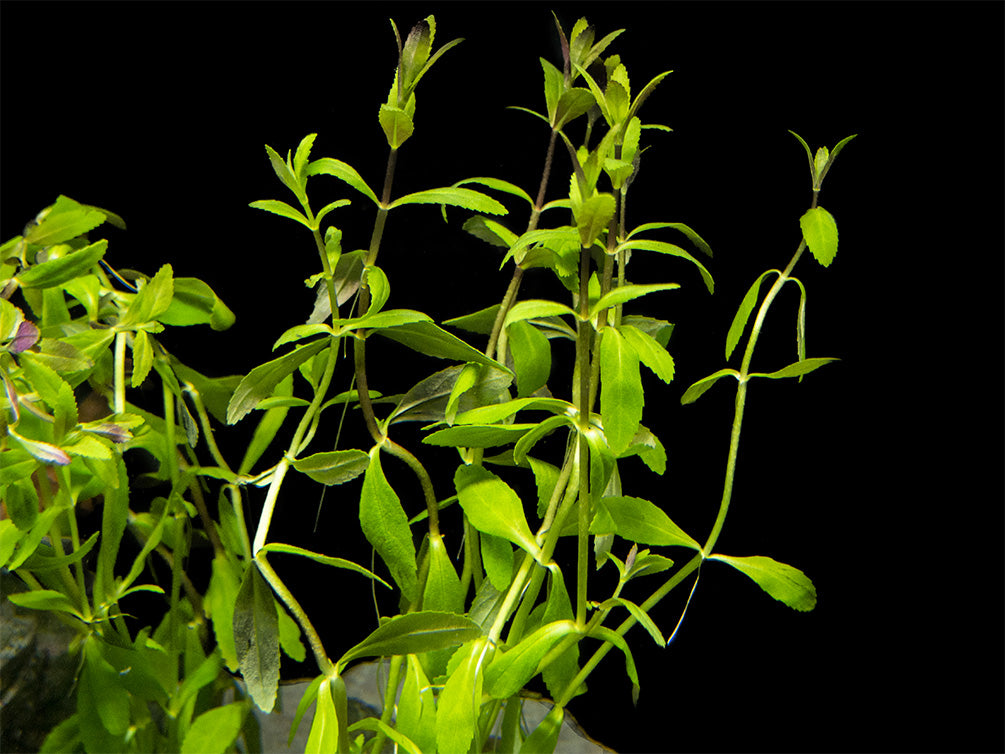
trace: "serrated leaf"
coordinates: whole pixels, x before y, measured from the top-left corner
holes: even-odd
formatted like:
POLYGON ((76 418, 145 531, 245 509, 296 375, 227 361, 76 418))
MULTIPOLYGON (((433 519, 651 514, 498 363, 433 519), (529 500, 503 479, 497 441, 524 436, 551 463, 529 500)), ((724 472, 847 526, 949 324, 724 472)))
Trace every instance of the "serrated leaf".
POLYGON ((629 233, 627 238, 630 239, 636 235, 647 231, 668 228, 676 230, 683 234, 703 253, 710 257, 713 256, 712 250, 705 240, 691 228, 687 225, 682 223, 666 222, 657 222, 653 223, 647 223, 637 227, 629 233))
POLYGON ((646 250, 678 257, 685 259, 697 267, 710 294, 714 292, 714 281, 708 269, 692 255, 680 247, 666 242, 647 240, 630 240, 619 245, 618 250, 646 250))
POLYGON ((744 297, 732 322, 727 335, 725 353, 725 358, 728 360, 742 336, 749 317, 757 303, 762 282, 770 274, 780 274, 778 270, 771 269, 762 273, 752 285, 744 297))
POLYGON ((520 440, 523 436, 538 426, 533 424, 513 424, 509 425, 459 425, 440 430, 429 435, 423 439, 423 443, 436 446, 449 447, 483 448, 498 447, 520 440))
POLYGON ((279 644, 278 617, 272 591, 262 577, 256 564, 252 562, 247 568, 235 603, 233 628, 240 669, 249 692, 259 709, 267 713, 272 711, 277 695, 279 679, 279 644))
POLYGON ((370 461, 365 473, 362 490, 360 494, 359 517, 363 533, 384 561, 405 598, 410 601, 416 598, 417 578, 415 549, 407 519, 400 500, 386 480, 381 466, 379 446, 370 451, 370 461))
POLYGON ((106 215, 96 208, 81 204, 61 194, 43 220, 29 230, 25 237, 27 243, 42 246, 48 246, 62 243, 84 234, 106 221, 106 215))
POLYGON ((419 321, 398 326, 388 327, 378 331, 380 335, 400 343, 422 354, 463 362, 473 362, 490 366, 505 372, 510 372, 507 368, 453 335, 443 330, 430 321, 419 321))
POLYGON ((571 315, 576 317, 576 312, 566 305, 561 303, 547 300, 525 300, 514 304, 507 313, 503 326, 507 328, 515 322, 530 319, 537 319, 552 316, 571 315))
POLYGON ((780 370, 770 373, 751 373, 748 377, 763 377, 773 379, 796 377, 806 374, 815 370, 828 363, 839 360, 835 358, 809 358, 794 363, 780 370))
POLYGON ((838 245, 838 233, 835 219, 828 211, 821 207, 816 207, 807 211, 800 219, 800 227, 812 254, 822 266, 828 267, 836 256, 838 245))
POLYGON ((21 592, 8 595, 9 601, 18 606, 29 609, 56 611, 70 613, 84 619, 79 610, 69 598, 61 592, 45 589, 32 591, 21 592))
POLYGON ((354 659, 371 656, 382 657, 417 654, 460 645, 481 636, 482 632, 478 624, 466 617, 452 613, 429 611, 418 611, 396 616, 383 623, 366 638, 343 654, 337 664, 340 670, 354 659))
POLYGON ((277 200, 259 200, 249 203, 250 207, 272 213, 295 221, 312 231, 316 229, 302 213, 287 203, 277 200))
POLYGON ((329 340, 323 339, 301 346, 283 356, 256 367, 243 378, 235 390, 228 404, 227 423, 234 424, 252 410, 260 400, 271 396, 280 381, 329 345, 329 340))
POLYGON ((275 150, 268 145, 264 145, 271 164, 276 175, 284 185, 300 198, 302 195, 302 191, 290 166, 280 156, 275 150))
POLYGON ((586 199, 577 207, 574 202, 573 207, 581 247, 589 248, 607 228, 614 215, 616 204, 613 195, 606 193, 599 193, 586 199))
POLYGON ((153 365, 154 356, 149 334, 144 329, 135 333, 132 343, 133 367, 130 385, 134 388, 139 387, 147 377, 153 365))
POLYGON ((106 240, 101 240, 84 248, 61 257, 31 266, 16 277, 22 287, 30 289, 43 289, 55 287, 87 273, 105 254, 108 244, 106 240))
POLYGON ((539 549, 525 519, 522 503, 519 497, 504 481, 481 466, 464 465, 458 468, 454 480, 459 502, 469 520, 478 530, 506 539, 532 554, 538 553, 539 549))
POLYGON ((321 158, 310 163, 307 167, 307 176, 324 174, 333 176, 346 183, 379 206, 380 202, 376 195, 353 167, 342 161, 331 158, 321 158))
POLYGON ((673 380, 675 368, 673 358, 659 342, 651 336, 640 330, 630 325, 622 324, 618 329, 627 343, 634 351, 642 362, 658 377, 667 384, 673 380))
POLYGON ((817 600, 816 589, 808 577, 798 569, 764 556, 736 557, 717 554, 712 554, 709 559, 727 563, 749 577, 771 596, 798 611, 808 611, 814 608, 817 600))
POLYGON ((604 309, 621 304, 639 297, 655 292, 673 290, 680 288, 679 284, 671 283, 667 284, 660 284, 638 285, 632 284, 616 287, 601 297, 590 309, 590 317, 595 316, 604 309))
POLYGON ((517 240, 518 236, 507 228, 499 223, 484 217, 476 215, 465 221, 462 227, 465 231, 484 241, 495 246, 508 249, 517 240))
POLYGON ((414 133, 414 124, 412 118, 405 109, 386 104, 382 104, 379 111, 378 118, 390 148, 396 150, 414 133))
POLYGON ((393 209, 397 207, 409 204, 436 204, 456 206, 479 212, 484 212, 496 215, 504 215, 509 212, 504 206, 494 199, 483 193, 470 189, 455 187, 442 188, 425 190, 403 196, 390 203, 387 209, 393 209))
POLYGON ((10 427, 8 427, 8 435, 16 440, 26 450, 35 458, 45 464, 51 464, 64 466, 69 464, 71 460, 65 451, 56 446, 46 442, 34 440, 24 437, 17 433, 10 427))
POLYGON ((650 501, 634 497, 622 496, 601 498, 599 504, 608 515, 614 531, 607 531, 607 526, 601 526, 601 522, 606 521, 599 513, 591 527, 591 533, 596 534, 614 533, 626 540, 634 543, 661 546, 681 546, 700 551, 701 547, 696 541, 677 526, 664 511, 650 501))
POLYGON ((739 380, 741 375, 737 370, 727 368, 718 371, 692 384, 685 392, 681 399, 681 404, 685 405, 693 402, 708 390, 720 379, 726 376, 731 376, 739 380))
POLYGON ((321 452, 293 461, 293 467, 316 481, 328 486, 342 484, 364 473, 369 463, 369 455, 361 450, 353 449, 352 450, 321 452))
POLYGON ((644 398, 639 367, 639 356, 616 328, 608 327, 602 331, 600 347, 600 363, 601 385, 600 397, 605 436, 612 452, 617 455, 626 450, 637 431, 642 418, 644 398))
POLYGON ((302 139, 296 150, 293 161, 294 174, 301 185, 305 185, 307 161, 317 134, 309 134, 302 139))

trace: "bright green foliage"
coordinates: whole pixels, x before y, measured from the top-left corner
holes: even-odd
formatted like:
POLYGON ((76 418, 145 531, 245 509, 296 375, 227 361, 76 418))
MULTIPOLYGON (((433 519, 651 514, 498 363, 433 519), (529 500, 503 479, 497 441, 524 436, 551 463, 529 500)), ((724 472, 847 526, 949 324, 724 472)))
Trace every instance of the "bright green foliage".
POLYGON ((796 610, 807 611, 814 609, 817 600, 816 589, 810 580, 798 569, 763 556, 735 557, 716 554, 709 558, 727 563, 746 575, 771 596, 796 610))
POLYGON ((407 519, 399 498, 387 481, 382 470, 379 447, 375 447, 370 454, 370 462, 366 470, 359 505, 359 517, 362 531, 387 565, 397 585, 408 599, 416 598, 417 581, 415 551, 407 519))
POLYGON ((807 211, 800 219, 800 227, 812 254, 822 266, 828 267, 836 256, 838 243, 838 234, 836 222, 832 215, 821 207, 816 207, 807 211))

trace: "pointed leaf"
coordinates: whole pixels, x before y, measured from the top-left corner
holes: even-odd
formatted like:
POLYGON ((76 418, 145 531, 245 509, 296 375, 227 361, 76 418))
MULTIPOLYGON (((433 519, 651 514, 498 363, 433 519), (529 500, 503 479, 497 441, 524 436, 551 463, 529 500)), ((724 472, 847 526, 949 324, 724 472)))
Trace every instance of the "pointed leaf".
POLYGON ((521 754, 551 754, 555 751, 564 718, 564 707, 554 706, 524 741, 520 749, 521 754))
POLYGON ((582 201, 577 210, 575 202, 573 206, 581 246, 588 248, 594 243, 607 228, 614 215, 616 204, 613 195, 606 193, 599 193, 582 201))
POLYGON ((436 446, 449 447, 486 448, 502 446, 519 440, 525 435, 539 425, 531 424, 511 424, 507 425, 458 425, 434 432, 423 439, 423 443, 436 446))
POLYGON ((590 317, 596 316, 602 310, 654 292, 673 290, 680 288, 679 284, 670 283, 666 284, 636 285, 632 284, 617 287, 601 297, 590 309, 590 317))
POLYGON ((693 402, 708 390, 721 378, 727 376, 732 376, 738 380, 740 379, 740 374, 737 370, 727 368, 718 371, 696 382, 690 386, 681 398, 681 404, 685 405, 693 402))
POLYGON ((816 589, 808 577, 800 570, 788 565, 763 556, 737 557, 715 554, 708 558, 729 564, 749 577, 771 596, 798 611, 808 611, 814 608, 817 600, 816 589))
POLYGON ((387 588, 391 588, 390 584, 369 570, 350 561, 341 558, 324 555, 292 545, 272 542, 264 545, 259 552, 270 553, 274 552, 298 555, 305 557, 322 564, 354 571, 382 584, 387 588))
POLYGON ((234 424, 255 408, 259 401, 271 396, 280 381, 330 344, 325 338, 300 347, 289 353, 255 368, 241 380, 229 402, 227 416, 227 424, 234 424))
POLYGON ((626 608, 638 622, 642 625, 655 641, 658 646, 665 647, 666 643, 661 633, 652 618, 635 603, 620 597, 614 597, 601 604, 601 609, 608 609, 616 605, 619 605, 626 608))
POLYGON ((447 552, 442 537, 438 534, 433 534, 428 538, 427 546, 428 572, 422 602, 423 610, 443 612, 451 612, 460 614, 464 612, 464 599, 459 578, 447 552))
POLYGON ((618 250, 647 250, 679 257, 685 259, 695 265, 698 269, 709 293, 714 293, 714 281, 707 268, 692 255, 680 247, 666 242, 647 240, 626 241, 618 246, 618 250))
POLYGON ((380 107, 378 118, 390 148, 396 150, 414 133, 414 124, 412 118, 405 109, 382 103, 380 107))
POLYGON ((518 694, 537 673, 539 664, 546 654, 560 641, 570 634, 578 631, 575 622, 571 620, 558 620, 542 626, 504 653, 497 652, 485 673, 485 692, 496 699, 505 699, 518 694))
POLYGON ((258 566, 251 562, 245 572, 234 608, 234 634, 240 668, 249 692, 259 709, 267 713, 272 711, 278 690, 280 661, 279 648, 278 617, 272 591, 259 572, 258 566))
POLYGON ((515 322, 552 316, 569 315, 576 316, 576 312, 566 305, 561 303, 547 300, 525 300, 515 304, 510 308, 504 321, 504 327, 508 327, 515 322))
POLYGON ((600 347, 601 392, 600 397, 605 436, 613 453, 618 456, 626 449, 637 432, 643 413, 644 399, 639 366, 639 356, 628 342, 615 327, 607 327, 602 332, 600 347))
POLYGON ((509 212, 504 206, 494 199, 480 192, 470 189, 455 187, 434 188, 406 195, 391 202, 387 209, 393 209, 397 207, 409 204, 436 204, 456 206, 479 212, 483 212, 496 215, 504 215, 509 212))
POLYGON ((331 682, 325 678, 320 685, 317 695, 317 700, 313 722, 305 749, 305 754, 331 754, 338 751, 339 725, 338 716, 334 702, 331 687, 331 682))
POLYGON ((483 680, 483 663, 489 650, 486 638, 473 641, 458 666, 449 676, 438 698, 436 738, 438 750, 442 752, 468 752, 473 737, 481 703, 483 680))
POLYGON ((214 292, 210 286, 197 278, 174 278, 173 297, 169 306, 158 318, 164 324, 178 326, 209 324, 214 331, 226 330, 235 322, 235 315, 214 292))
POLYGON ((547 384, 551 369, 551 350, 548 338, 537 328, 525 321, 515 321, 508 329, 508 342, 517 378, 518 396, 522 397, 529 396, 547 384))
POLYGON ((316 481, 328 486, 342 484, 358 476, 364 472, 369 464, 369 455, 361 450, 351 450, 323 452, 292 461, 293 467, 316 481))
POLYGON ((768 275, 772 274, 779 275, 779 270, 770 269, 761 274, 745 295, 728 331, 726 342, 725 357, 728 360, 742 336, 749 317, 758 301, 761 284, 768 275))
POLYGON ((250 207, 268 212, 296 221, 312 231, 316 229, 301 212, 284 202, 277 200, 257 200, 249 204, 250 207))
POLYGON ((763 377, 775 379, 794 377, 800 376, 811 372, 828 363, 839 360, 834 358, 809 358, 794 363, 782 369, 772 373, 752 373, 749 377, 763 377))
POLYGON ((104 255, 107 249, 108 241, 101 240, 84 248, 61 257, 37 264, 30 267, 17 276, 18 282, 25 288, 34 288, 41 289, 50 288, 63 284, 88 272, 104 255))
POLYGON ((379 330, 380 335, 396 341, 416 351, 430 356, 464 362, 473 362, 494 367, 505 372, 510 372, 507 368, 474 348, 455 336, 443 330, 431 322, 421 321, 379 330))
POLYGON ((642 362, 658 377, 667 384, 673 380, 675 368, 673 358, 667 351, 656 339, 642 331, 630 325, 622 324, 618 329, 626 342, 634 351, 642 362))
POLYGON ((504 481, 481 466, 466 465, 458 468, 454 478, 460 504, 471 523, 479 530, 506 539, 532 554, 538 553, 539 549, 525 519, 522 503, 519 497, 504 481))
POLYGON ((228 751, 239 735, 246 711, 246 704, 238 702, 210 709, 194 719, 186 734, 180 749, 181 754, 223 754, 228 751))
POLYGON ((380 202, 376 195, 353 167, 342 161, 331 158, 321 158, 310 163, 307 167, 307 176, 326 174, 338 178, 371 200, 379 206, 380 202))
POLYGON ((42 246, 49 246, 61 243, 82 235, 103 223, 107 216, 97 208, 81 204, 68 197, 60 195, 41 222, 30 229, 24 238, 27 243, 42 246))
POLYGON ((359 518, 363 533, 384 561, 405 598, 410 601, 415 599, 417 587, 416 556, 408 521, 400 500, 387 481, 381 467, 379 445, 370 452, 370 461, 365 473, 362 490, 360 495, 359 518))
POLYGON ((481 636, 482 631, 478 624, 466 617, 452 613, 429 611, 419 611, 396 616, 383 623, 364 640, 347 651, 339 660, 337 664, 340 670, 354 659, 370 656, 381 657, 416 654, 457 646, 481 636))
POLYGON ((677 526, 664 511, 654 504, 641 498, 623 496, 601 498, 599 504, 608 515, 613 527, 613 532, 599 530, 607 526, 600 526, 601 518, 599 514, 591 527, 591 533, 596 534, 614 533, 626 540, 634 543, 661 546, 682 546, 700 551, 701 547, 696 541, 677 526))
POLYGON ((838 233, 835 218, 822 207, 816 207, 807 211, 800 219, 800 227, 812 254, 822 266, 828 267, 836 256, 838 245, 838 233))

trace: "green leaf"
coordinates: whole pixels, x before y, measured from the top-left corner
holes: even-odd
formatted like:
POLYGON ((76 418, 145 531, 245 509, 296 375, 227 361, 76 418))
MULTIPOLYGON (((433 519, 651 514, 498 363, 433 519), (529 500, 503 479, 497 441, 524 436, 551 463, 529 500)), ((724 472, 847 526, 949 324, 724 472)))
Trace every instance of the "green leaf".
POLYGON ((415 550, 407 518, 400 500, 386 480, 381 466, 379 445, 370 451, 370 461, 365 473, 362 490, 360 494, 359 517, 363 533, 384 561, 406 600, 411 601, 417 597, 417 579, 415 550))
POLYGON ((286 607, 275 597, 278 620, 279 638, 281 650, 295 662, 303 662, 306 657, 306 649, 301 639, 301 633, 299 625, 290 617, 286 607))
POLYGON ((800 225, 803 235, 812 254, 822 266, 828 267, 836 256, 838 245, 838 233, 835 219, 828 211, 821 207, 816 207, 807 211, 800 219, 800 225))
POLYGON ((613 195, 606 193, 598 193, 584 200, 579 206, 573 205, 575 219, 581 245, 585 248, 589 248, 607 228, 614 215, 616 204, 613 195))
POLYGON ((514 554, 512 547, 505 539, 481 532, 479 537, 482 559, 486 574, 495 588, 502 592, 508 588, 513 578, 514 554))
POLYGON ((547 383, 551 369, 551 350, 548 338, 537 328, 523 320, 512 323, 508 329, 508 342, 514 365, 519 396, 523 397, 531 395, 547 383))
POLYGON ((599 530, 608 528, 600 525, 603 519, 599 511, 591 527, 591 534, 602 534, 613 533, 632 543, 662 546, 684 546, 698 551, 702 548, 696 541, 677 526, 664 511, 650 501, 634 497, 623 496, 619 497, 604 497, 599 500, 599 505, 608 515, 613 526, 613 531, 599 530))
POLYGON ((682 233, 703 253, 710 257, 713 257, 712 251, 707 242, 691 228, 685 224, 681 223, 662 222, 644 224, 632 230, 628 235, 628 240, 637 234, 653 230, 668 228, 676 230, 682 233))
POLYGON ((490 650, 486 639, 477 639, 466 649, 460 663, 450 675, 439 695, 436 724, 436 738, 438 750, 442 752, 468 752, 473 737, 481 703, 483 680, 483 665, 490 650))
POLYGON ((601 639, 612 644, 620 650, 621 650, 625 657, 625 661, 626 671, 633 684, 633 698, 637 698, 639 683, 636 667, 632 653, 627 643, 624 638, 613 630, 601 626, 597 626, 588 634, 592 637, 601 639))
POLYGON ((456 424, 493 424, 507 419, 520 411, 536 409, 546 410, 556 414, 572 414, 575 410, 572 404, 561 399, 540 397, 526 397, 478 407, 465 411, 456 417, 456 424))
POLYGON ((331 682, 327 679, 323 679, 317 692, 317 701, 314 718, 305 749, 305 754, 332 754, 338 751, 339 727, 339 721, 331 689, 331 682))
POLYGON ((227 424, 234 424, 255 408, 259 401, 271 396, 277 385, 301 365, 329 345, 329 340, 323 339, 298 347, 292 352, 257 367, 241 380, 229 402, 227 416, 227 424))
POLYGON ((83 616, 71 600, 61 592, 46 589, 9 594, 8 598, 13 604, 27 609, 46 610, 70 613, 79 617, 83 620, 83 616))
POLYGON ((279 644, 278 617, 274 598, 271 590, 259 572, 257 565, 253 562, 248 565, 235 603, 233 628, 240 669, 250 694, 258 707, 264 712, 270 713, 275 705, 279 680, 279 644))
POLYGON ((336 557, 327 556, 292 545, 272 542, 264 545, 259 552, 269 553, 273 552, 300 555, 322 564, 354 571, 382 584, 387 588, 391 588, 390 584, 369 570, 350 561, 336 557))
POLYGON ((485 673, 485 692, 496 699, 504 699, 517 695, 537 673, 539 664, 544 657, 556 644, 567 636, 578 632, 575 622, 571 620, 561 620, 548 623, 524 638, 514 647, 503 653, 497 652, 485 673))
POLYGON ((211 709, 201 714, 193 721, 186 734, 180 750, 182 754, 223 754, 228 751, 239 735, 246 711, 245 703, 236 702, 211 709))
POLYGON ((276 200, 258 200, 253 202, 249 203, 250 207, 272 213, 295 221, 312 231, 317 229, 302 213, 290 205, 282 201, 276 200))
POLYGON ((342 161, 330 158, 321 158, 310 163, 307 167, 307 176, 326 174, 338 178, 380 206, 380 202, 376 195, 353 167, 342 161))
POLYGON ((396 150, 411 136, 414 130, 414 124, 412 118, 404 109, 387 104, 381 104, 378 117, 390 148, 396 150))
POLYGON ((303 199, 303 190, 292 170, 292 167, 284 161, 276 151, 268 145, 264 145, 271 164, 276 175, 284 185, 288 188, 299 198, 303 199))
POLYGON ((455 336, 443 330, 431 322, 421 321, 379 330, 380 335, 400 343, 420 353, 439 358, 443 358, 463 362, 473 362, 494 367, 505 372, 510 372, 507 368, 487 356, 455 336))
POLYGON ((639 356, 617 329, 613 327, 607 327, 602 332, 600 347, 601 392, 600 397, 605 436, 613 453, 618 456, 627 449, 638 429, 643 413, 644 399, 639 366, 639 356))
POLYGON ((470 619, 457 614, 431 611, 419 611, 396 616, 383 623, 364 640, 347 651, 336 663, 340 671, 352 660, 367 656, 384 657, 399 655, 417 654, 460 645, 481 636, 482 629, 470 619))
POLYGON ((514 304, 507 313, 504 323, 504 327, 508 328, 515 322, 531 319, 537 319, 545 317, 560 315, 569 315, 576 316, 576 312, 566 305, 561 303, 547 300, 525 300, 514 304))
POLYGON ((771 269, 761 274, 745 295, 728 331, 726 342, 725 357, 728 360, 742 336, 749 317, 757 303, 762 281, 770 274, 780 274, 778 270, 771 269))
POLYGON ((171 265, 165 264, 158 271, 139 291, 133 298, 125 315, 119 323, 119 329, 128 329, 156 319, 169 308, 173 295, 173 273, 171 265))
POLYGON ((732 376, 740 381, 740 374, 737 370, 727 368, 718 371, 696 382, 689 387, 681 398, 681 404, 685 405, 693 402, 708 390, 721 378, 727 376, 732 376))
POLYGON ((185 277, 174 279, 173 296, 169 306, 158 318, 164 324, 176 326, 185 326, 201 324, 209 324, 213 330, 219 331, 228 329, 235 322, 235 315, 205 282, 195 278, 185 277))
POLYGON ((223 553, 215 557, 212 563, 212 571, 209 587, 205 596, 204 607, 212 621, 214 635, 224 661, 231 672, 237 671, 239 666, 235 642, 233 622, 234 608, 240 588, 240 575, 236 567, 223 553))
POLYGON ((293 467, 316 481, 328 486, 342 484, 364 473, 369 463, 369 455, 361 450, 353 449, 341 451, 320 452, 292 462, 293 467))
POLYGON ((771 596, 798 611, 810 611, 815 607, 817 600, 816 590, 810 579, 800 570, 764 556, 737 557, 714 554, 708 558, 729 564, 749 577, 771 596))
POLYGON ((558 128, 556 115, 559 101, 564 89, 564 75, 551 63, 543 58, 539 58, 544 72, 544 90, 549 123, 555 128, 558 128))
POLYGON ((104 256, 108 244, 106 240, 101 240, 83 248, 61 257, 32 266, 16 277, 23 288, 34 289, 43 289, 55 287, 87 273, 104 256))
POLYGON ((464 613, 464 599, 459 578, 447 552, 442 537, 438 534, 431 534, 427 541, 427 551, 428 573, 422 601, 423 610, 442 612, 451 612, 460 614, 464 613))
POLYGON ((130 385, 134 388, 139 387, 147 377, 153 365, 154 355, 149 334, 144 329, 136 332, 132 342, 133 366, 130 385))
POLYGON ((562 128, 573 120, 588 112, 595 103, 594 95, 588 89, 578 88, 570 88, 563 92, 559 100, 556 111, 555 128, 562 128))
POLYGON ((643 250, 652 251, 682 258, 690 262, 697 267, 710 294, 714 292, 714 281, 708 269, 692 255, 678 246, 664 242, 649 240, 626 241, 618 247, 619 251, 643 250))
POLYGON ((501 224, 484 217, 476 215, 465 221, 462 226, 465 231, 488 243, 508 250, 517 239, 517 235, 501 224))
POLYGON ((532 424, 512 424, 510 425, 460 425, 447 428, 433 433, 423 438, 422 443, 436 446, 451 447, 485 448, 502 446, 517 441, 537 426, 532 424))
POLYGON ((395 723, 398 730, 410 739, 421 752, 430 752, 435 750, 436 742, 436 703, 434 691, 416 655, 408 655, 404 681, 398 704, 395 723))
POLYGON ((475 177, 465 179, 454 184, 456 186, 462 186, 471 183, 479 184, 520 198, 527 202, 533 208, 534 201, 527 192, 518 186, 507 181, 491 177, 475 177))
POLYGON ((794 363, 780 370, 770 373, 751 373, 748 377, 763 377, 775 379, 794 377, 800 376, 811 372, 828 363, 839 360, 835 358, 809 358, 794 363))
POLYGON ((555 750, 564 719, 564 707, 554 706, 524 741, 520 749, 521 754, 552 754, 555 750))
POLYGON ((458 468, 454 479, 459 502, 470 522, 479 530, 508 540, 535 556, 540 551, 527 524, 520 498, 504 481, 481 466, 465 465, 458 468))
POLYGON ((119 673, 101 654, 98 639, 91 637, 85 644, 84 650, 85 658, 79 683, 78 694, 85 694, 89 696, 106 731, 114 736, 123 736, 129 728, 130 714, 129 694, 123 685, 119 673))
POLYGON ((388 205, 388 210, 408 204, 435 204, 456 206, 475 211, 498 215, 504 215, 509 212, 504 206, 494 199, 483 193, 470 189, 455 187, 446 187, 426 190, 406 195, 395 200, 388 205))
POLYGON ((659 647, 663 648, 667 644, 652 618, 635 603, 620 597, 614 597, 601 604, 600 609, 609 609, 617 605, 625 607, 632 615, 645 629, 651 636, 659 647))
POLYGON ((499 308, 499 304, 495 304, 491 306, 474 313, 443 321, 443 324, 463 329, 468 331, 486 335, 491 333, 499 308))
POLYGON ((316 138, 317 134, 309 134, 303 138, 297 148, 293 161, 293 166, 295 177, 300 185, 305 186, 307 161, 309 157, 311 149, 316 138))
POLYGON ((673 290, 680 288, 679 284, 671 283, 667 284, 635 285, 631 284, 617 287, 601 297, 590 309, 590 316, 594 317, 604 309, 618 305, 653 292, 673 290))
POLYGON ((27 243, 42 246, 49 246, 61 243, 82 235, 105 222, 107 215, 96 208, 81 204, 61 194, 51 207, 43 220, 29 230, 25 237, 27 243))
POLYGON ((656 339, 644 332, 630 325, 622 324, 618 329, 626 342, 634 351, 642 362, 658 377, 666 384, 673 380, 675 369, 673 358, 667 351, 656 339))

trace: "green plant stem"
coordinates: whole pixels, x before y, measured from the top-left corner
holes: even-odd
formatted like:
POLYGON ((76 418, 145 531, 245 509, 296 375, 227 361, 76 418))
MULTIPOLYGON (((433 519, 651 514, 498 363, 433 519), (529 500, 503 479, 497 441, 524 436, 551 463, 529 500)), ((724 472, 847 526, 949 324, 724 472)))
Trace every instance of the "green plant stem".
POLYGON ((405 462, 413 471, 419 479, 424 495, 429 521, 429 532, 431 536, 439 536, 438 507, 436 498, 431 479, 427 471, 415 456, 402 446, 387 438, 384 442, 382 447, 390 453, 405 462))
POLYGON ((162 397, 165 425, 165 436, 167 448, 166 457, 168 475, 173 489, 177 485, 179 474, 178 470, 174 396, 166 382, 162 381, 162 397))
POLYGON ((577 424, 580 435, 578 444, 579 466, 579 499, 577 545, 577 579, 576 622, 578 626, 584 626, 586 622, 589 563, 589 515, 591 505, 589 483, 589 450, 584 434, 590 430, 590 378, 591 366, 590 361, 592 326, 589 315, 588 285, 590 262, 590 249, 583 247, 580 253, 579 318, 577 322, 576 367, 579 376, 578 395, 578 417, 577 424))
POLYGON ((125 412, 125 355, 127 334, 123 331, 118 331, 115 336, 114 367, 114 413, 121 414, 125 412))
POLYGON ((316 660, 321 673, 325 675, 333 675, 336 671, 335 666, 328 657, 318 634, 302 607, 269 563, 265 553, 260 552, 255 555, 254 561, 262 574, 275 592, 285 604, 304 631, 316 660))

